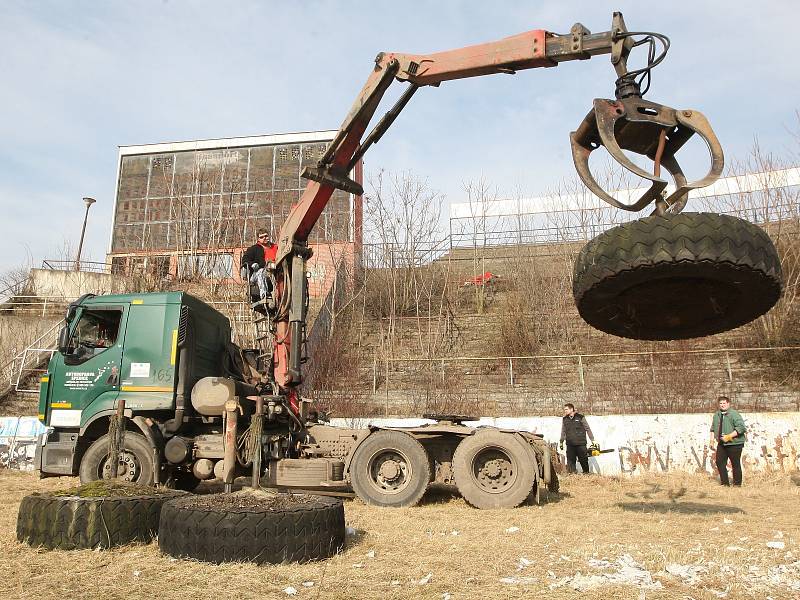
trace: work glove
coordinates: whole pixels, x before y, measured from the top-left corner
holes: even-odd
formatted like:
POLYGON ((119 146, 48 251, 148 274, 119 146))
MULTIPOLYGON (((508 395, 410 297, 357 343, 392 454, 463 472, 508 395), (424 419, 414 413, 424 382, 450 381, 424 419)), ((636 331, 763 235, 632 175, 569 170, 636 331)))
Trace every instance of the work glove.
POLYGON ((733 440, 735 438, 734 437, 733 433, 729 433, 728 434, 724 434, 721 438, 723 442, 727 443, 733 440))

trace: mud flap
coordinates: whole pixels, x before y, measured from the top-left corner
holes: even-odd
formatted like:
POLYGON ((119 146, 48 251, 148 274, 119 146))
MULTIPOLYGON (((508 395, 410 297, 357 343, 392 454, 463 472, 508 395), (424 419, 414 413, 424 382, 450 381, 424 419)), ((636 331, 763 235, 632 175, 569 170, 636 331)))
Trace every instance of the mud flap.
POLYGON ((71 475, 76 474, 75 467, 75 454, 78 437, 77 433, 45 432, 38 438, 35 457, 35 468, 39 470, 40 477, 71 475))

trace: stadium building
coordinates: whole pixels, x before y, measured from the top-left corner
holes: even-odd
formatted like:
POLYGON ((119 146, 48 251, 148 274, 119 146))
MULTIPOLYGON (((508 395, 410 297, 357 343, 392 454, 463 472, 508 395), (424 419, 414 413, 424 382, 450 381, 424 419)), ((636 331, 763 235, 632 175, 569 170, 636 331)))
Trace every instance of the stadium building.
MULTIPOLYGON (((256 228, 265 227, 276 237, 292 206, 298 202, 307 182, 300 175, 305 166, 315 164, 335 135, 335 131, 310 132, 127 146, 120 146, 113 223, 108 258, 114 273, 132 276, 147 275, 160 279, 188 280, 202 278, 237 281, 242 250, 256 241, 256 228)), ((317 296, 325 293, 337 264, 353 266, 362 244, 362 198, 336 189, 308 240, 315 253, 309 264, 311 274, 310 289, 317 296)), ((363 169, 359 161, 350 177, 362 183, 363 169)))

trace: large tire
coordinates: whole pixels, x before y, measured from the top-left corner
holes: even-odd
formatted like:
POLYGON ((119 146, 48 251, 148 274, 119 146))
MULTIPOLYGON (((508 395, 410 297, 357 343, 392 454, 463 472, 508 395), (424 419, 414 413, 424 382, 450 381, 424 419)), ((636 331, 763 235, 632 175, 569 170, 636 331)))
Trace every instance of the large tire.
POLYGON ((457 447, 453 459, 453 468, 456 485, 460 493, 470 505, 482 509, 513 508, 521 504, 534 493, 538 477, 535 456, 525 442, 512 433, 489 429, 477 432, 461 441, 457 447))
POLYGON ((175 497, 175 494, 161 494, 145 496, 119 496, 84 498, 73 496, 56 496, 45 494, 33 494, 23 498, 19 509, 16 532, 18 540, 32 546, 66 550, 79 549, 106 548, 137 542, 150 543, 158 531, 160 514, 164 502, 175 497))
POLYGON ((158 542, 161 551, 176 558, 192 558, 217 564, 225 562, 283 563, 288 562, 306 562, 331 557, 343 548, 345 537, 345 521, 343 504, 340 499, 318 496, 312 501, 279 510, 248 508, 209 508, 192 507, 192 496, 165 503, 161 514, 158 542))
POLYGON ((367 504, 384 507, 404 507, 416 505, 425 493, 431 476, 430 463, 427 453, 421 444, 408 434, 399 431, 381 430, 370 435, 356 450, 350 468, 350 476, 353 489, 360 499, 367 504))
POLYGON ((774 245, 763 229, 736 217, 712 213, 681 213, 647 217, 615 227, 594 238, 581 251, 575 263, 573 286, 574 299, 581 317, 596 329, 622 337, 647 340, 670 340, 700 337, 730 330, 747 323, 767 312, 781 298, 782 284, 780 260, 774 245))
MULTIPOLYGON (((125 431, 124 439, 120 473, 120 479, 144 486, 152 486, 154 482, 153 449, 145 437, 141 434, 125 431)), ((82 457, 79 470, 80 480, 82 484, 103 479, 104 472, 112 466, 108 462, 109 436, 104 435, 92 443, 82 457)))

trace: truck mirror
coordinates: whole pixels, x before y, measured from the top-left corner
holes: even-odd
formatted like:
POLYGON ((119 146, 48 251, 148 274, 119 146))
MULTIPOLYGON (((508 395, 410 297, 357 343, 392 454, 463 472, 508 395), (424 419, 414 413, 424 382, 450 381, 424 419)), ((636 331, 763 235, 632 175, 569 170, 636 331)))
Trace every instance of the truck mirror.
POLYGON ((58 351, 62 354, 66 354, 68 350, 69 340, 69 326, 65 324, 62 328, 59 333, 58 340, 58 351))

